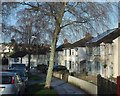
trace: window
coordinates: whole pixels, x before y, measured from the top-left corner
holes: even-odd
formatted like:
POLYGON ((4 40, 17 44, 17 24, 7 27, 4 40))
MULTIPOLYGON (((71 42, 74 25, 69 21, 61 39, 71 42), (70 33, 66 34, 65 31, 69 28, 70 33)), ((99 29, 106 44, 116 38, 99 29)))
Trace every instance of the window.
POLYGON ((88 61, 88 71, 90 71, 91 73, 92 69, 92 62, 90 61, 88 61))
POLYGON ((72 55, 74 55, 74 49, 72 52, 72 55))
POLYGON ((65 51, 65 56, 67 56, 67 50, 65 48, 64 53, 65 51))
POLYGON ((69 55, 71 55, 71 49, 69 49, 69 55))
POLYGON ((95 67, 98 73, 100 70, 100 62, 99 61, 95 61, 95 65, 96 63, 95 67))
POLYGON ((69 61, 69 69, 71 69, 71 61, 69 61))
POLYGON ((1 83, 4 84, 11 84, 12 76, 0 76, 1 77, 3 78, 1 79, 0 80, 0 85, 1 83))
POLYGON ((111 44, 109 44, 108 51, 108 55, 112 55, 113 49, 113 45, 111 44))
POLYGON ((65 65, 67 68, 67 60, 65 60, 65 65))
POLYGON ((19 58, 14 58, 14 62, 19 62, 19 58))
POLYGON ((78 56, 78 48, 75 49, 76 54, 75 54, 77 58, 78 56))
POLYGON ((97 47, 97 53, 96 51, 97 55, 100 55, 100 47, 97 47))

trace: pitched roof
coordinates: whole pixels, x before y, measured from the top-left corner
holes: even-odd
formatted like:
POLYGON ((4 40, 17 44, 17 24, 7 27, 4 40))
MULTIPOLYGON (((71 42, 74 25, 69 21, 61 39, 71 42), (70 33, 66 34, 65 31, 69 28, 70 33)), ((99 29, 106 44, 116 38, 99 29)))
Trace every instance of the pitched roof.
POLYGON ((85 47, 86 42, 92 39, 93 37, 89 34, 88 33, 85 37, 76 42, 72 44, 68 42, 61 45, 56 48, 56 51, 63 51, 63 48, 68 48, 81 47, 85 47))
POLYGON ((111 29, 106 31, 102 33, 96 37, 95 37, 89 41, 88 40, 87 45, 93 46, 97 46, 101 45, 99 44, 103 42, 106 43, 110 43, 115 39, 120 36, 120 28, 113 28, 115 29, 111 29))
POLYGON ((18 51, 14 53, 9 56, 10 57, 12 58, 23 57, 28 54, 26 51, 18 51))
MULTIPOLYGON (((31 45, 30 52, 30 54, 35 55, 46 55, 49 51, 50 53, 50 46, 48 45, 43 46, 39 45, 31 45)), ((11 54, 8 56, 12 58, 23 57, 29 53, 29 50, 25 48, 29 47, 27 46, 29 45, 25 45, 21 44, 22 48, 11 54)), ((20 48, 20 47, 19 46, 19 48, 20 48)))
POLYGON ((73 48, 72 44, 70 43, 67 43, 63 44, 57 47, 56 50, 57 51, 63 51, 63 48, 73 48))
POLYGON ((86 46, 86 42, 87 42, 93 38, 90 34, 89 36, 87 36, 83 38, 78 41, 77 41, 71 45, 75 46, 73 47, 85 47, 86 46))
POLYGON ((56 48, 56 51, 63 51, 63 44, 59 46, 56 48))

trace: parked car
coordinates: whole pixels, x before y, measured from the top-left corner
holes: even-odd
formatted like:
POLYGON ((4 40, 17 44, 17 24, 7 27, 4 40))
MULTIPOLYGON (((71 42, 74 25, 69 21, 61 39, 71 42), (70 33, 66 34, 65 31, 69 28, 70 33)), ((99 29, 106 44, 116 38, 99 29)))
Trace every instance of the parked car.
POLYGON ((62 74, 62 79, 66 81, 68 81, 69 70, 68 70, 66 66, 59 65, 55 65, 53 68, 53 72, 57 72, 61 74, 62 74))
POLYGON ((69 71, 66 67, 66 66, 59 65, 55 65, 53 68, 53 71, 65 71, 69 72, 69 71))
POLYGON ((25 71, 28 72, 28 71, 25 64, 17 63, 19 64, 12 64, 9 69, 20 69, 25 71))
POLYGON ((6 71, 13 72, 14 72, 18 74, 19 74, 19 75, 21 78, 22 82, 26 83, 25 84, 25 87, 27 87, 28 83, 28 76, 26 72, 20 69, 10 69, 6 71))
POLYGON ((25 90, 25 85, 21 80, 20 76, 16 73, 12 72, 2 72, 4 71, 0 72, 0 77, 3 79, 0 79, 0 95, 11 95, 9 94, 13 95, 12 94, 14 95, 23 94, 25 90))

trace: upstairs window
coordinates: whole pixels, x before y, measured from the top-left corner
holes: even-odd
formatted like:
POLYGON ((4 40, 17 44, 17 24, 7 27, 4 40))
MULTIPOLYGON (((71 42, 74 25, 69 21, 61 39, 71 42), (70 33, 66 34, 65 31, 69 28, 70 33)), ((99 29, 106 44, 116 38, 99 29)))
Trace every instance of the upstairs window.
POLYGON ((67 50, 65 48, 64 53, 64 55, 67 56, 67 50))
POLYGON ((69 61, 69 69, 71 69, 71 61, 69 61))
POLYGON ((69 49, 69 55, 71 55, 71 49, 69 49))
POLYGON ((74 51, 72 51, 72 55, 74 55, 74 51))

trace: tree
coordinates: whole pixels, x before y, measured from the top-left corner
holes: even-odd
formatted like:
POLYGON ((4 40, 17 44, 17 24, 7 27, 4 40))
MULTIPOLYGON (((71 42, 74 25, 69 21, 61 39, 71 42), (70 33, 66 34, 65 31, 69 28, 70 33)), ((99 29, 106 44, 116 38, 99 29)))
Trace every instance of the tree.
MULTIPOLYGON (((43 42, 45 43, 46 39, 45 33, 47 33, 42 29, 46 26, 46 24, 45 26, 43 19, 44 21, 43 16, 39 17, 38 16, 39 12, 34 11, 30 11, 26 9, 23 9, 17 12, 18 20, 17 24, 18 28, 18 29, 22 31, 22 35, 21 33, 22 38, 21 41, 22 39, 24 43, 29 45, 28 48, 29 53, 28 56, 28 66, 30 69, 30 61, 31 55, 30 50, 31 52, 30 48, 32 44, 33 43, 37 45, 38 45, 43 42), (32 37, 34 35, 36 38, 34 41, 32 37), (42 26, 43 28, 42 28, 38 26, 42 26)), ((38 53, 38 57, 39 59, 39 55, 38 53)), ((49 40, 48 38, 47 42, 49 40)), ((38 49, 39 48, 35 49, 38 50, 38 49)))
MULTIPOLYGON (((35 23, 36 29, 38 29, 44 34, 48 34, 49 37, 53 37, 51 39, 51 44, 50 61, 48 71, 46 79, 46 83, 45 86, 46 88, 50 88, 52 73, 54 62, 55 51, 56 45, 58 40, 60 40, 60 35, 65 35, 69 36, 69 34, 72 40, 73 38, 73 37, 81 35, 81 33, 86 34, 84 33, 89 32, 95 34, 95 31, 98 35, 99 33, 99 29, 107 29, 110 21, 110 15, 112 14, 109 14, 112 8, 113 8, 111 3, 103 3, 85 2, 30 2, 26 3, 24 2, 21 4, 27 6, 25 9, 32 13, 32 15, 36 13, 38 13, 31 18, 38 22, 40 23, 35 23), (34 18, 33 18, 34 16, 36 17, 34 18)), ((32 27, 34 25, 33 23, 32 27)))
POLYGON ((2 2, 2 8, 1 6, 2 14, 2 31, 1 35, 2 33, 2 38, 4 42, 12 41, 11 40, 12 38, 17 37, 18 33, 17 35, 16 32, 13 30, 14 28, 11 24, 10 22, 12 21, 10 21, 11 15, 14 11, 15 13, 16 8, 21 4, 17 2, 11 3, 13 2, 2 2))
POLYGON ((14 40, 16 39, 11 39, 11 47, 13 47, 13 52, 17 52, 19 49, 18 50, 18 45, 16 41, 14 40))

